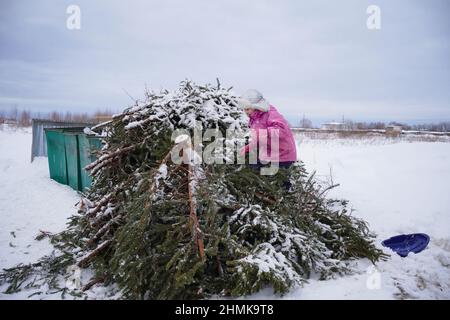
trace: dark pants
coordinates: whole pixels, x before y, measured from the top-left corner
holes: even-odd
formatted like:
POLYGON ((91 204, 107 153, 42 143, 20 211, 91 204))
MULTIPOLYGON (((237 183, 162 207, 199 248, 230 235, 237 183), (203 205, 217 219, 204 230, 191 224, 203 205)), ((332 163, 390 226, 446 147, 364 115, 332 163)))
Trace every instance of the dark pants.
MULTIPOLYGON (((279 162, 279 168, 283 168, 288 169, 291 165, 295 163, 295 161, 288 161, 284 162, 279 162)), ((260 170, 262 166, 263 167, 267 165, 263 164, 258 160, 258 162, 255 164, 251 164, 249 165, 252 169, 256 170, 260 170)), ((283 183, 283 187, 287 190, 289 190, 291 187, 290 178, 288 175, 287 178, 283 183)))

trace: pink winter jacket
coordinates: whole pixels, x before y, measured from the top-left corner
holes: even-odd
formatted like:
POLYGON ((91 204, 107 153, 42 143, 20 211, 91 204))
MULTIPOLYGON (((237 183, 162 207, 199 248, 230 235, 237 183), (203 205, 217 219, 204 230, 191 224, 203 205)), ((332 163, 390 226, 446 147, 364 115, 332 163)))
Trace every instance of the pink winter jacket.
POLYGON ((264 129, 267 130, 267 148, 269 155, 269 157, 260 156, 260 160, 268 160, 278 162, 297 161, 296 144, 291 130, 287 122, 274 106, 270 105, 269 110, 265 112, 256 109, 250 116, 249 126, 253 133, 252 136, 252 140, 249 145, 246 146, 244 152, 246 153, 253 150, 258 145, 260 129, 264 129), (279 137, 279 156, 274 156, 271 151, 271 133, 274 129, 278 129, 279 137))

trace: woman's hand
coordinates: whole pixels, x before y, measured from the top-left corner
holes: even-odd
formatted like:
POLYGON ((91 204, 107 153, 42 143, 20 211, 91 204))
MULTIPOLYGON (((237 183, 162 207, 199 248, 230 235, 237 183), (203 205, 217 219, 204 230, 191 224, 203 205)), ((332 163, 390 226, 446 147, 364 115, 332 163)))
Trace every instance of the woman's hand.
POLYGON ((249 145, 245 145, 240 151, 240 156, 243 156, 249 152, 249 145))

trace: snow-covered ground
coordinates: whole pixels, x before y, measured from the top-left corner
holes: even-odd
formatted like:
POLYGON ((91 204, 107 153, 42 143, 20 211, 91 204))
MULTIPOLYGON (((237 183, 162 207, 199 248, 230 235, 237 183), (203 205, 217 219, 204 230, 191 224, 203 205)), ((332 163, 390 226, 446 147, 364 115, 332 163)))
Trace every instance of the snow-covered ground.
MULTIPOLYGON (((426 250, 416 255, 412 254, 405 258, 393 254, 388 261, 379 263, 375 268, 366 260, 357 261, 358 274, 326 281, 310 280, 304 287, 292 291, 282 298, 293 299, 393 299, 397 298, 450 299, 450 198, 448 194, 448 184, 450 180, 450 143, 436 142, 413 142, 379 139, 364 140, 338 139, 331 140, 309 139, 299 134, 297 138, 299 156, 305 163, 309 171, 316 170, 318 179, 327 180, 332 178, 334 183, 340 183, 339 187, 332 190, 328 196, 348 199, 355 210, 354 214, 368 221, 372 230, 379 235, 376 240, 380 247, 382 240, 394 235, 403 233, 422 232, 431 235, 431 242, 426 250)), ((40 230, 56 232, 64 228, 67 217, 75 212, 74 204, 80 199, 76 192, 49 179, 47 158, 38 158, 30 164, 31 135, 30 130, 0 129, 0 268, 35 261, 52 250, 47 240, 39 241, 33 240, 40 230)), ((249 298, 277 298, 267 289, 249 298)), ((6 295, 0 292, 0 299, 27 298, 25 294, 6 295)), ((91 297, 102 297, 104 292, 100 288, 92 290, 91 297)), ((48 298, 59 298, 57 294, 48 298)), ((41 295, 33 298, 46 298, 41 295)))
POLYGON ((377 242, 381 248, 381 241, 395 235, 407 233, 427 233, 432 239, 426 251, 403 258, 394 253, 388 261, 379 263, 374 270, 366 260, 359 263, 360 275, 345 277, 332 281, 314 281, 289 295, 290 298, 335 299, 382 299, 401 298, 450 299, 450 201, 448 184, 450 180, 450 143, 436 142, 407 142, 393 139, 351 140, 346 139, 324 140, 311 140, 300 134, 297 137, 299 155, 310 172, 316 170, 318 178, 324 180, 332 179, 341 185, 329 193, 330 197, 344 198, 349 200, 356 216, 361 217, 369 223, 371 229, 378 235, 377 242))
MULTIPOLYGON (((74 204, 78 201, 78 195, 70 187, 59 184, 49 178, 47 158, 37 158, 30 164, 31 152, 31 129, 16 129, 4 126, 0 129, 0 269, 13 266, 19 263, 28 263, 37 261, 42 256, 50 253, 53 249, 47 240, 39 241, 33 239, 41 231, 57 232, 63 230, 67 219, 75 210, 74 204)), ((15 296, 0 294, 0 299, 9 299, 15 296)), ((22 298, 27 297, 19 293, 16 298, 22 298)), ((0 288, 1 293, 6 288, 0 288)))
POLYGON ((34 241, 34 237, 38 234, 40 230, 54 232, 64 229, 67 217, 75 210, 74 204, 78 201, 78 196, 70 187, 59 184, 49 178, 47 158, 37 158, 30 164, 31 150, 31 129, 16 129, 6 128, 0 131, 0 262, 0 269, 19 263, 26 263, 35 261, 44 254, 51 252, 51 248, 46 241, 34 241))

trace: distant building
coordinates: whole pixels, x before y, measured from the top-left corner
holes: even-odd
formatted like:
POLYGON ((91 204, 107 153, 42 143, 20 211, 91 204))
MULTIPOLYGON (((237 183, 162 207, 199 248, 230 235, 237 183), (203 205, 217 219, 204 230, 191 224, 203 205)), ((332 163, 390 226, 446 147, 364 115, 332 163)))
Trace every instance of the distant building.
POLYGON ((96 115, 95 118, 95 122, 97 123, 101 123, 106 122, 112 120, 112 115, 96 115))
POLYGON ((402 126, 398 125, 389 125, 391 126, 386 126, 385 130, 385 134, 388 135, 393 136, 397 136, 401 135, 402 131, 402 126))
POLYGON ((336 130, 336 131, 340 130, 344 130, 346 129, 346 125, 344 123, 340 122, 330 122, 322 124, 321 129, 326 130, 336 130))
POLYGON ((18 121, 14 119, 5 119, 4 122, 4 124, 13 125, 17 125, 18 123, 18 121))

